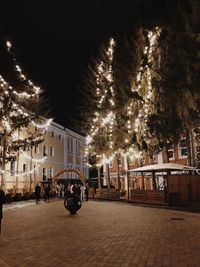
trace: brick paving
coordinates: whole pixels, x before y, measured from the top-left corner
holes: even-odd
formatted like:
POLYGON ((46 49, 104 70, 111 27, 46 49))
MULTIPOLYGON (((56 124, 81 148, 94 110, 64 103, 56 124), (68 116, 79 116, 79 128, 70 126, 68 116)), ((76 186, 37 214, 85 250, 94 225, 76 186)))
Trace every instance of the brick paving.
POLYGON ((2 222, 2 233, 0 243, 0 267, 96 267, 128 267, 132 266, 143 267, 157 267, 161 266, 165 267, 169 266, 180 267, 200 267, 200 214, 196 213, 144 206, 118 202, 94 201, 90 200, 84 203, 77 215, 69 215, 68 211, 64 208, 63 200, 59 200, 48 203, 26 205, 20 208, 15 207, 11 208, 4 207, 4 218, 2 222))

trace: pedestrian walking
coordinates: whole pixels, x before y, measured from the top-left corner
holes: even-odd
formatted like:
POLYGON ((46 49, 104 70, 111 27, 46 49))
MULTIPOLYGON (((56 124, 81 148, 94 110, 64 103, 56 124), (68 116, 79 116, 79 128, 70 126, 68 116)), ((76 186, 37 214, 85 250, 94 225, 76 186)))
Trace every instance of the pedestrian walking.
POLYGON ((35 196, 36 204, 39 204, 40 203, 40 199, 41 189, 40 185, 37 183, 35 187, 35 196))
POLYGON ((45 195, 44 193, 44 199, 47 204, 49 202, 50 190, 50 185, 46 183, 44 187, 46 187, 44 189, 45 193, 44 191, 45 195))
POLYGON ((5 202, 5 193, 1 188, 0 191, 0 237, 1 235, 1 224, 3 217, 3 205, 5 202))

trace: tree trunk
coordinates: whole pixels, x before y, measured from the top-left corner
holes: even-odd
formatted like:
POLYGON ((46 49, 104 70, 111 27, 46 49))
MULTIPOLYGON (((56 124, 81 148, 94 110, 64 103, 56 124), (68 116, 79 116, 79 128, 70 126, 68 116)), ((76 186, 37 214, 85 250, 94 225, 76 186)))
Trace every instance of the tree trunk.
POLYGON ((29 192, 31 192, 32 188, 33 179, 32 178, 32 165, 33 153, 32 149, 33 151, 32 144, 31 146, 31 153, 30 166, 30 179, 29 192))
POLYGON ((156 180, 155 173, 153 170, 152 174, 152 178, 153 190, 156 190, 157 188, 156 180))
POLYGON ((110 189, 110 177, 109 164, 107 163, 106 162, 107 166, 107 181, 108 189, 110 189))
POLYGON ((164 144, 163 149, 163 163, 169 163, 169 159, 167 149, 167 144, 164 144))
POLYGON ((188 129, 187 130, 186 134, 187 146, 187 152, 188 162, 189 166, 192 166, 194 164, 192 159, 193 149, 193 144, 192 135, 190 131, 192 130, 188 129))
POLYGON ((19 151, 17 155, 17 160, 16 173, 17 173, 16 178, 16 186, 15 184, 16 188, 16 192, 18 192, 18 185, 19 175, 18 177, 19 173, 19 151))
POLYGON ((4 129, 3 140, 3 147, 2 162, 2 166, 1 181, 1 187, 3 190, 5 185, 4 180, 4 174, 6 162, 6 158, 7 142, 7 135, 5 130, 4 129))
MULTIPOLYGON (((127 197, 129 201, 129 184, 130 180, 129 182, 130 176, 130 172, 127 172, 127 197)), ((129 162, 128 158, 127 161, 127 171, 130 169, 129 162)))
POLYGON ((120 175, 119 165, 120 161, 120 157, 121 156, 117 155, 117 183, 118 185, 117 186, 119 191, 121 188, 120 175))
POLYGON ((98 173, 98 188, 101 189, 102 188, 101 183, 101 170, 100 172, 101 168, 102 167, 98 167, 97 169, 98 173))
MULTIPOLYGON (((143 171, 141 175, 142 175, 142 188, 144 191, 144 178, 143 171)), ((143 167, 143 162, 141 158, 140 162, 140 166, 143 167)))

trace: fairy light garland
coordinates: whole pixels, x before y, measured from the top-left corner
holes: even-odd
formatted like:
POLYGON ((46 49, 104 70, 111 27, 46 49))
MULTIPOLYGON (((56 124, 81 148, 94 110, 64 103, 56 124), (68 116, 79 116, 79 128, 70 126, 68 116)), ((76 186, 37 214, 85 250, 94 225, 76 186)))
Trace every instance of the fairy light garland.
MULTIPOLYGON (((85 149, 85 156, 87 157, 92 147, 91 146, 92 140, 93 142, 93 137, 97 135, 100 127, 108 127, 109 147, 112 151, 113 147, 113 127, 115 118, 115 114, 113 113, 112 109, 115 105, 114 97, 115 95, 114 90, 112 85, 113 81, 113 72, 112 67, 113 55, 115 46, 115 42, 113 38, 111 38, 109 42, 109 46, 106 52, 107 57, 108 55, 108 60, 110 64, 108 68, 102 60, 97 68, 98 72, 96 78, 96 82, 97 86, 96 90, 96 94, 98 101, 98 108, 100 109, 102 106, 105 100, 108 93, 109 92, 111 93, 111 97, 109 101, 111 107, 111 111, 104 117, 100 116, 99 112, 95 112, 92 126, 89 135, 87 136, 86 143, 87 145, 85 149), (100 88, 102 79, 104 79, 108 82, 109 86, 107 89, 107 87, 102 89, 102 93, 100 88)), ((97 158, 103 158, 106 156, 104 155, 96 155, 97 158)))
POLYGON ((25 159, 30 160, 33 162, 38 163, 44 163, 44 162, 47 158, 47 156, 45 156, 39 159, 35 158, 34 158, 30 156, 26 153, 24 153, 23 156, 25 159))
POLYGON ((35 86, 33 82, 31 80, 27 79, 26 75, 23 72, 21 67, 14 56, 12 50, 12 45, 10 41, 9 40, 6 42, 7 50, 12 57, 15 66, 15 70, 18 74, 19 79, 22 81, 24 81, 31 86, 32 89, 34 93, 30 94, 29 94, 26 92, 19 93, 15 91, 14 92, 18 97, 23 98, 38 97, 41 92, 41 88, 37 86, 35 86))
MULTIPOLYGON (((32 115, 27 109, 20 104, 22 100, 38 97, 41 92, 40 87, 34 85, 32 81, 28 79, 24 74, 20 65, 18 64, 16 59, 13 55, 11 41, 6 41, 7 50, 12 57, 14 64, 14 70, 18 73, 18 77, 22 82, 26 82, 28 86, 27 89, 28 92, 24 91, 19 92, 12 87, 4 78, 1 74, 0 77, 0 89, 1 93, 0 98, 0 107, 2 110, 2 115, 0 128, 6 132, 7 139, 6 140, 7 144, 7 148, 5 152, 5 158, 16 158, 16 151, 13 150, 13 146, 19 146, 19 152, 22 153, 23 149, 22 148, 23 144, 30 145, 36 142, 40 142, 43 138, 44 132, 50 125, 53 119, 42 119, 46 122, 42 123, 37 123, 31 119, 32 115), (28 138, 25 133, 24 138, 20 138, 20 134, 16 129, 14 124, 18 116, 19 120, 23 119, 26 125, 30 123, 37 128, 40 129, 40 133, 34 133, 28 138), (9 110, 5 108, 5 105, 9 106, 9 110)), ((32 158, 27 155, 27 159, 31 160, 37 164, 39 168, 39 163, 43 163, 46 159, 46 157, 40 159, 36 159, 32 158)), ((33 173, 36 169, 35 167, 34 169, 29 171, 30 172, 20 173, 24 176, 33 173)), ((5 170, 1 170, 1 173, 8 172, 12 172, 5 170)), ((4 147, 0 146, 1 153, 3 153, 3 148, 4 147)), ((23 129, 28 128, 24 126, 20 128, 23 129)), ((19 172, 15 177, 20 175, 19 172)))
MULTIPOLYGON (((161 32, 161 30, 159 27, 155 27, 152 31, 147 31, 148 45, 144 46, 143 53, 143 58, 147 57, 147 63, 148 64, 144 65, 144 58, 141 62, 140 66, 139 71, 136 77, 136 85, 130 90, 134 93, 135 92, 144 100, 137 100, 140 102, 138 103, 139 109, 135 119, 134 114, 132 111, 132 107, 134 104, 133 100, 127 108, 127 114, 129 118, 127 122, 127 128, 129 134, 134 133, 137 135, 139 134, 146 138, 148 134, 148 128, 147 124, 148 120, 148 116, 151 112, 152 107, 150 103, 153 101, 152 74, 151 76, 151 65, 153 61, 153 54, 157 46, 157 42, 161 32)), ((142 152, 134 151, 129 149, 136 159, 142 157, 142 152)))
POLYGON ((47 120, 43 123, 39 124, 33 121, 31 121, 32 125, 40 129, 47 129, 50 125, 53 120, 52 118, 51 118, 47 120))
POLYGON ((16 174, 14 173, 12 172, 14 171, 6 170, 0 170, 0 174, 8 173, 13 175, 11 176, 16 178, 17 177, 23 176, 27 176, 33 173, 34 173, 39 169, 40 165, 38 165, 36 166, 32 169, 31 170, 26 172, 22 171, 19 172, 19 170, 16 174))
MULTIPOLYGON (((143 50, 143 59, 140 65, 139 71, 136 77, 136 81, 135 86, 131 88, 131 91, 138 94, 143 100, 138 100, 137 106, 139 107, 136 118, 135 115, 134 109, 135 104, 133 99, 127 107, 127 114, 129 119, 127 121, 127 130, 130 137, 134 132, 136 135, 140 134, 145 139, 148 135, 148 116, 151 112, 152 108, 153 95, 152 80, 151 66, 154 61, 153 53, 157 47, 158 41, 161 31, 160 27, 156 27, 151 31, 147 31, 147 44, 143 50)), ((110 143, 109 146, 112 151, 113 149, 113 144, 112 140, 113 136, 113 125, 115 118, 115 113, 109 113, 102 119, 99 113, 95 113, 95 117, 94 117, 90 132, 87 138, 87 145, 85 151, 85 156, 89 156, 88 155, 92 147, 91 145, 94 137, 98 133, 99 127, 107 126, 109 130, 110 143)), ((99 98, 98 107, 101 108, 103 103, 105 100, 108 93, 108 89, 106 89, 101 93, 100 87, 100 83, 103 75, 106 75, 107 82, 113 83, 112 76, 112 66, 110 66, 106 74, 104 72, 104 63, 105 62, 101 61, 98 67, 98 72, 96 80, 97 87, 96 90, 96 96, 99 98)), ((102 162, 110 162, 117 153, 122 155, 129 156, 136 159, 141 159, 143 155, 142 151, 138 151, 137 146, 136 148, 133 143, 131 146, 126 148, 126 150, 121 149, 115 150, 109 158, 105 154, 97 155, 95 156, 102 162)), ((114 41, 115 40, 111 39, 109 49, 108 47, 107 54, 112 62, 113 56, 114 41)), ((111 85, 109 88, 112 97, 109 100, 110 104, 114 106, 114 91, 111 85)), ((128 137, 124 139, 125 144, 131 143, 131 141, 128 137)))

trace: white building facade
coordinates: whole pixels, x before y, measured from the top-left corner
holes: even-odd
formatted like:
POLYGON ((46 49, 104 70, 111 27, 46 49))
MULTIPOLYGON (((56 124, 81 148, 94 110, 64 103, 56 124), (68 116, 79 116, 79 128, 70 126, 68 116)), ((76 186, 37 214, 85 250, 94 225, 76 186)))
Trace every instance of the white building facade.
MULTIPOLYGON (((3 174, 3 187, 6 192, 16 193, 33 192, 36 184, 50 180, 51 180, 54 175, 64 169, 68 168, 80 171, 88 180, 89 176, 89 168, 86 160, 84 156, 85 137, 82 136, 52 121, 50 125, 45 131, 43 142, 30 148, 25 147, 23 152, 21 152, 16 160, 8 163, 3 174)), ((62 174, 60 178, 66 180, 78 179, 76 172, 67 172, 62 174)))

